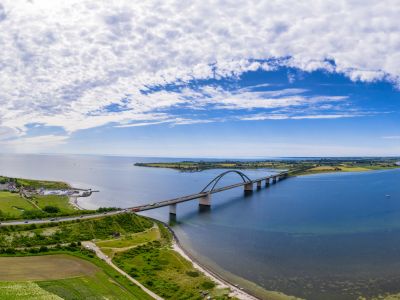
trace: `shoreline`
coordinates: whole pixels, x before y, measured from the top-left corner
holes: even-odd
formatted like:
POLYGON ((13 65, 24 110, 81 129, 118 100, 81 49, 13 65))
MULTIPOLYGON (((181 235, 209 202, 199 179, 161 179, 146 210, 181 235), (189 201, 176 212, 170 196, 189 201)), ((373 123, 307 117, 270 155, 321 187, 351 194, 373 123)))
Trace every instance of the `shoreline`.
POLYGON ((70 205, 72 206, 77 210, 85 210, 85 209, 81 207, 78 203, 78 197, 74 196, 68 196, 69 202, 70 205))
POLYGON ((204 274, 217 284, 217 287, 222 288, 229 288, 231 291, 230 296, 235 297, 241 300, 259 300, 259 298, 253 295, 248 291, 243 290, 239 288, 232 283, 228 280, 222 277, 221 275, 214 272, 200 263, 197 259, 187 252, 184 248, 180 243, 174 231, 168 225, 164 224, 169 230, 172 233, 173 237, 172 245, 172 249, 178 253, 187 260, 191 262, 194 268, 198 270, 204 274))

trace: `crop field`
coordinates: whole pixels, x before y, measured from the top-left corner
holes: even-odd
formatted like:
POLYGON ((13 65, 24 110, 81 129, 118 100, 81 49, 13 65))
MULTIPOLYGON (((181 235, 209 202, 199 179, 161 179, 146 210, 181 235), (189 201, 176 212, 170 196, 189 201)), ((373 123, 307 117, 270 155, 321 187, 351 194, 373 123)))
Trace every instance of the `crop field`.
POLYGON ((100 270, 99 268, 87 261, 68 255, 46 255, 44 256, 9 257, 0 257, 0 264, 1 268, 0 277, 0 281, 26 281, 49 280, 65 278, 86 275, 91 275, 100 270))
POLYGON ((41 288, 64 299, 138 299, 122 286, 108 276, 103 272, 98 272, 91 276, 84 276, 59 280, 43 281, 36 282, 41 288))
POLYGON ((37 284, 33 282, 0 282, 0 299, 5 300, 16 300, 25 299, 46 300, 58 300, 62 298, 43 289, 37 284))
POLYGON ((143 299, 147 299, 135 285, 135 292, 132 292, 131 287, 127 288, 123 286, 105 273, 102 269, 88 261, 77 257, 61 254, 56 255, 16 257, 0 257, 0 264, 1 268, 0 279, 0 299, 91 299, 131 299, 136 300, 143 299))

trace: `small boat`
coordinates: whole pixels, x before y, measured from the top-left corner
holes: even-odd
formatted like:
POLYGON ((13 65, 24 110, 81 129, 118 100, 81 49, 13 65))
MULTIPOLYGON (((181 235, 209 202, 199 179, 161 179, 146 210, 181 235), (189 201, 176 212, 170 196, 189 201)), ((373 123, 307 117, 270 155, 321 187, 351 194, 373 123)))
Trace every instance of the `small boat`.
POLYGON ((390 198, 392 196, 389 194, 384 195, 387 197, 385 198, 390 198))

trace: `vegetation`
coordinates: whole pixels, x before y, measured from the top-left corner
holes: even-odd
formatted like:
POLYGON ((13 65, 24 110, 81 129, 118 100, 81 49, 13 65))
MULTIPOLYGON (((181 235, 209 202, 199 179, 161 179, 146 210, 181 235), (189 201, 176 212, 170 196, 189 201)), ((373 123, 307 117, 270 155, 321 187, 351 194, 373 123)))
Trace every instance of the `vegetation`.
POLYGON ((55 181, 33 180, 29 179, 15 178, 0 176, 0 184, 3 184, 9 182, 14 182, 17 187, 22 187, 28 189, 37 189, 41 188, 48 189, 67 189, 71 188, 70 185, 64 182, 55 181))
POLYGON ((62 182, 30 180, 28 179, 12 178, 0 176, 0 184, 3 184, 2 188, 8 190, 0 190, 0 221, 7 220, 24 218, 29 219, 68 215, 77 213, 77 209, 71 205, 67 196, 51 195, 40 195, 31 192, 40 188, 51 189, 67 189, 71 187, 67 184, 62 182))
MULTIPOLYGON (((0 256, 12 257, 18 256, 22 259, 37 257, 41 262, 41 255, 56 254, 68 254, 88 260, 100 268, 92 268, 88 269, 81 274, 68 273, 68 267, 63 267, 64 262, 60 261, 57 265, 59 270, 51 272, 40 280, 36 278, 27 278, 34 283, 26 290, 39 297, 51 297, 48 299, 85 299, 89 298, 94 299, 102 295, 109 299, 150 299, 147 295, 143 296, 143 292, 98 258, 91 252, 80 246, 80 241, 89 240, 95 240, 97 244, 103 251, 107 250, 114 255, 114 262, 125 271, 153 291, 166 299, 202 299, 209 294, 214 299, 230 299, 228 290, 215 287, 214 283, 203 274, 193 268, 192 264, 177 253, 171 249, 172 235, 165 226, 152 220, 130 213, 101 217, 95 219, 36 225, 32 224, 15 226, 0 227, 0 256)), ((6 295, 0 291, 0 299, 19 299, 19 293, 13 293, 6 295)), ((2 275, 10 278, 13 269, 15 271, 24 264, 13 262, 14 268, 3 268, 11 273, 2 275)), ((42 261, 44 269, 50 261, 47 255, 42 261)), ((15 282, 6 282, 4 286, 15 287, 15 282)), ((0 264, 6 267, 5 261, 0 257, 0 264)), ((43 273, 39 267, 35 270, 39 275, 43 273)), ((85 270, 85 267, 79 267, 78 270, 85 270)))
POLYGON ((37 246, 44 246, 96 239, 111 239, 115 233, 122 234, 129 234, 141 232, 153 226, 153 222, 145 218, 132 214, 127 214, 108 216, 96 219, 86 219, 69 222, 64 222, 48 224, 42 224, 38 225, 34 224, 18 226, 14 226, 0 227, 0 251, 8 248, 19 248, 37 246))
POLYGON ((194 269, 193 265, 179 254, 171 249, 171 233, 162 224, 158 223, 158 226, 154 227, 147 231, 148 236, 142 235, 131 236, 130 240, 125 237, 118 240, 123 243, 98 242, 97 245, 110 247, 114 246, 113 259, 114 263, 133 277, 160 296, 166 299, 201 299, 208 295, 215 299, 230 299, 229 295, 229 290, 225 289, 216 288, 215 283, 210 280, 203 274, 194 269), (143 243, 146 236, 149 241, 143 243), (158 232, 155 236, 153 232, 158 232), (123 246, 122 251, 119 246, 123 246), (127 243, 131 240, 131 244, 127 243))
MULTIPOLYGON (((63 247, 59 246, 52 249, 48 249, 40 254, 57 254, 55 255, 0 258, 3 267, 2 276, 8 278, 6 282, 0 282, 0 299, 118 299, 147 300, 152 299, 148 295, 139 288, 102 261, 94 257, 92 253, 80 248, 76 244, 63 247), (24 264, 17 261, 21 261, 29 259, 29 266, 27 270, 23 270, 24 264), (6 267, 10 263, 14 267, 6 267), (5 259, 11 259, 8 263, 5 259), (17 278, 11 276, 17 274, 17 278), (20 276, 26 276, 25 280, 20 276)), ((28 252, 21 250, 15 252, 15 255, 36 255, 39 253, 28 252)))
POLYGON ((186 161, 169 163, 135 163, 136 166, 167 168, 176 169, 182 171, 200 171, 210 169, 273 169, 288 170, 291 175, 298 175, 319 173, 332 172, 351 172, 372 170, 400 168, 400 158, 319 158, 317 159, 296 159, 274 160, 252 161, 186 161))

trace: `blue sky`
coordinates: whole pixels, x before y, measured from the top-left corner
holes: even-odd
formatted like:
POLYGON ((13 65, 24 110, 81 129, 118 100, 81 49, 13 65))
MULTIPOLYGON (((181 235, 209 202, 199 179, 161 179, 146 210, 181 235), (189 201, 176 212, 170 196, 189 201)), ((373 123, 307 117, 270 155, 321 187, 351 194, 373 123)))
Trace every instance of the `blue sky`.
POLYGON ((397 1, 313 1, 313 5, 305 5, 297 1, 195 1, 189 4, 178 1, 148 1, 139 4, 123 1, 116 2, 86 0, 63 3, 46 0, 0 0, 0 41, 2 45, 0 56, 0 144, 2 152, 107 154, 114 155, 188 157, 351 156, 400 156, 399 104, 400 98, 400 32, 396 23, 400 7, 397 1))

